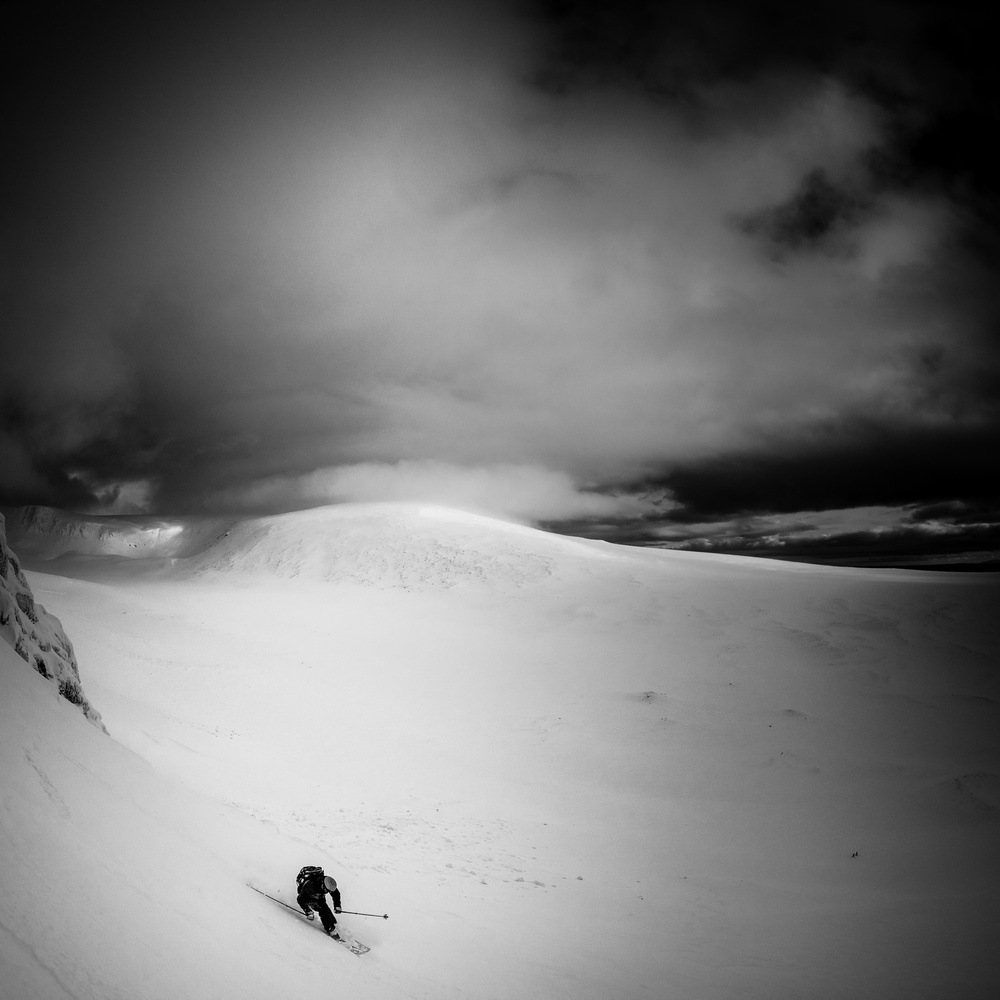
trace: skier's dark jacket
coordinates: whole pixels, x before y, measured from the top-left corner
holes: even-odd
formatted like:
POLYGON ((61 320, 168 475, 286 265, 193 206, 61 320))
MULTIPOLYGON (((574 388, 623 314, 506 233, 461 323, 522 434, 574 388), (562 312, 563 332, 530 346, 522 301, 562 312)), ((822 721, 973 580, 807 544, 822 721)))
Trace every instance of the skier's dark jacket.
POLYGON ((321 871, 304 880, 298 890, 299 897, 317 907, 325 901, 323 897, 326 893, 330 893, 335 910, 339 910, 341 906, 341 896, 339 888, 332 890, 327 889, 324 883, 324 875, 321 871))

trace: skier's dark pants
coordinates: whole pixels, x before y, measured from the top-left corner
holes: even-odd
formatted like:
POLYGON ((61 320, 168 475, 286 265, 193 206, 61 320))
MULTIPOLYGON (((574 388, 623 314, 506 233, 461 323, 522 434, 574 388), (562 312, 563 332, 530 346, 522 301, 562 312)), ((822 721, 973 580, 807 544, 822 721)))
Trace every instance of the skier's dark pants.
POLYGON ((297 901, 300 907, 303 911, 308 913, 310 909, 318 911, 325 931, 330 932, 336 927, 336 919, 327 902, 325 896, 314 897, 299 895, 297 896, 297 901))

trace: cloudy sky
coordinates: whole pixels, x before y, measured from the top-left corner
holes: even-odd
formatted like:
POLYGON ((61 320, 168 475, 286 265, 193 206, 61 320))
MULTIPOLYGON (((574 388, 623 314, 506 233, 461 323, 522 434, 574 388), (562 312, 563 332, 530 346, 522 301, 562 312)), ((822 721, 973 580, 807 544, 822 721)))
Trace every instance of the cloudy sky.
POLYGON ((0 504, 40 503, 96 513, 276 512, 336 501, 406 498, 440 501, 615 540, 845 559, 1000 550, 998 502, 987 483, 1000 444, 997 249, 996 63, 986 16, 956 3, 794 3, 367 0, 363 3, 316 3, 101 6, 36 5, 18 40, 2 209, 0 405, 0 504))

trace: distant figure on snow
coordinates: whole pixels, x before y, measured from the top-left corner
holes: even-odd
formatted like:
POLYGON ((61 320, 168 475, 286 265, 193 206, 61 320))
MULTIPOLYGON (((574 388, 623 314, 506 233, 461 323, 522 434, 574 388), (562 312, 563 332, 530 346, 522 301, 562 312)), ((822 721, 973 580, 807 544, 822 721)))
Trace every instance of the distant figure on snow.
POLYGON ((325 875, 322 867, 312 866, 305 866, 300 871, 296 879, 298 887, 297 902, 309 920, 315 919, 314 912, 318 910, 325 932, 332 937, 339 940, 339 935, 336 929, 336 920, 325 898, 327 893, 331 895, 334 907, 334 912, 338 914, 342 912, 341 895, 335 879, 325 875))

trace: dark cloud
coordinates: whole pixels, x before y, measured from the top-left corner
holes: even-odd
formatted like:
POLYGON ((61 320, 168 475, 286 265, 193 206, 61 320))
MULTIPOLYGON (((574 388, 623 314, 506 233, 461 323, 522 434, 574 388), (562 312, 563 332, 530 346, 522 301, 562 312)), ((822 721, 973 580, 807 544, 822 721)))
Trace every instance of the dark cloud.
POLYGON ((973 517, 939 516, 935 511, 963 510, 968 506, 957 500, 920 511, 908 506, 875 506, 799 511, 786 515, 770 513, 694 522, 684 517, 659 516, 651 512, 646 517, 597 522, 582 520, 553 522, 547 525, 552 530, 633 545, 849 565, 991 569, 1000 567, 1000 501, 980 504, 973 517))
POLYGON ((957 495, 972 509, 993 503, 997 495, 995 485, 983 473, 983 460, 1000 446, 1000 434, 995 428, 976 434, 960 428, 932 430, 918 436, 908 430, 895 434, 873 430, 844 434, 839 444, 809 443, 796 452, 731 455, 675 468, 661 480, 682 508, 673 515, 678 520, 700 521, 712 517, 769 512, 789 512, 858 506, 920 504, 932 510, 934 504, 951 503, 957 495))
POLYGON ((951 500, 917 507, 911 512, 910 519, 915 525, 931 521, 959 526, 976 526, 1000 520, 1000 495, 988 499, 964 500, 951 500))
POLYGON ((943 532, 922 527, 854 531, 827 535, 790 533, 779 538, 767 534, 726 536, 683 547, 694 549, 799 561, 850 565, 987 569, 995 571, 1000 565, 1000 520, 993 523, 975 526, 963 531, 943 532))
POLYGON ((836 507, 986 503, 982 455, 995 453, 1000 424, 995 167, 995 68, 983 14, 940 4, 532 3, 409 3, 373 0, 371 5, 311 3, 29 10, 16 76, 1 221, 0 502, 168 511, 278 509, 350 496, 450 496, 524 517, 585 517, 580 528, 641 539, 651 525, 689 525, 836 507))
MULTIPOLYGON (((722 92, 738 107, 741 97, 725 90, 730 83, 754 86, 764 77, 784 77, 790 84, 820 74, 839 79, 877 105, 885 123, 885 141, 871 150, 865 164, 875 184, 939 191, 970 209, 965 222, 971 239, 984 238, 994 246, 1000 213, 996 182, 1000 157, 983 137, 995 133, 1000 116, 996 99, 1000 86, 992 33, 992 12, 981 4, 912 0, 798 3, 780 0, 741 4, 718 0, 659 2, 655 0, 540 0, 528 7, 553 28, 546 51, 548 58, 537 79, 540 86, 563 95, 598 86, 625 86, 688 109, 694 122, 709 123, 718 115, 722 92)), ((787 96, 785 86, 774 91, 787 96)))
POLYGON ((806 250, 822 250, 845 253, 851 252, 849 241, 839 245, 835 242, 837 235, 843 235, 870 211, 870 203, 861 195, 848 191, 832 182, 821 168, 808 173, 790 199, 783 203, 751 214, 737 221, 737 225, 749 235, 762 238, 766 242, 768 254, 777 259, 782 259, 786 254, 806 250))

